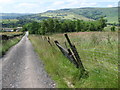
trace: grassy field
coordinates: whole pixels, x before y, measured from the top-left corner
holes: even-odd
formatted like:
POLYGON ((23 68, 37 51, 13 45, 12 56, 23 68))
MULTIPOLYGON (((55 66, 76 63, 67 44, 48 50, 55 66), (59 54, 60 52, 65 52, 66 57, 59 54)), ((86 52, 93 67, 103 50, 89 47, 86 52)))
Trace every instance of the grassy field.
POLYGON ((4 19, 3 18, 2 23, 6 24, 11 23, 15 23, 19 20, 15 19, 4 19))
MULTIPOLYGON (((66 42, 66 40, 63 34, 58 34, 50 35, 51 41, 51 43, 54 45, 51 47, 46 40, 44 40, 43 36, 37 35, 30 35, 29 38, 31 41, 35 49, 35 50, 43 61, 43 62, 45 65, 45 69, 56 83, 57 84, 56 87, 61 88, 117 88, 118 86, 118 33, 116 32, 80 32, 78 33, 68 33, 69 36, 73 44, 74 43, 75 44, 80 56, 84 66, 89 73, 89 77, 85 78, 80 78, 80 70, 76 68, 75 67, 66 57, 64 57, 60 51, 55 45, 53 41, 56 40, 58 40, 62 46, 66 47, 65 46, 64 42, 66 42)), ((67 45, 69 48, 68 44, 67 45)))
MULTIPOLYGON (((16 44, 21 40, 22 36, 18 36, 20 37, 16 37, 8 40, 2 40, 0 37, 0 56, 4 55, 6 51, 8 51, 10 47, 14 46, 16 44)), ((17 34, 21 34, 23 32, 3 32, 5 33, 0 33, 0 35, 11 35, 9 36, 17 34)))
POLYGON ((11 35, 22 34, 22 32, 1 32, 0 35, 11 35))
POLYGON ((70 12, 64 13, 66 12, 60 13, 54 13, 48 12, 50 13, 42 13, 41 16, 48 17, 55 17, 63 19, 70 19, 71 20, 78 19, 88 21, 93 19, 89 19, 81 15, 80 15, 70 12), (76 17, 76 18, 75 19, 75 17, 76 17))

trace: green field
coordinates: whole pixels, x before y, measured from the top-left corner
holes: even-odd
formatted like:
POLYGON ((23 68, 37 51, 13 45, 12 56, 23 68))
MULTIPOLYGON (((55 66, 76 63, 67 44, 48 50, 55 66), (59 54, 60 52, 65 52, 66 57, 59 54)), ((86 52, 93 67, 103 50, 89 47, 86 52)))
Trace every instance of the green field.
POLYGON ((91 19, 87 18, 81 15, 79 15, 75 13, 71 12, 68 12, 56 13, 57 12, 53 13, 55 12, 50 13, 48 12, 44 12, 46 13, 42 13, 41 16, 44 17, 48 17, 52 18, 55 17, 61 19, 70 19, 71 20, 78 19, 88 21, 93 19, 91 19))
MULTIPOLYGON (((78 69, 64 56, 62 54, 55 44, 54 45, 54 40, 58 40, 63 47, 65 47, 65 44, 66 40, 63 34, 57 34, 49 35, 51 42, 53 46, 50 46, 48 42, 45 39, 44 41, 44 36, 36 35, 30 35, 29 38, 31 41, 33 45, 35 50, 38 54, 45 65, 45 68, 53 80, 55 80, 57 89, 58 88, 117 88, 118 86, 118 33, 116 32, 81 32, 77 33, 68 33, 69 36, 72 42, 73 43, 74 43, 77 49, 82 61, 84 66, 89 73, 89 77, 86 77, 80 78, 80 70, 78 69)), ((67 46, 69 47, 68 43, 67 46)))
POLYGON ((6 19, 2 20, 2 23, 6 24, 11 23, 15 23, 19 20, 15 19, 6 19))

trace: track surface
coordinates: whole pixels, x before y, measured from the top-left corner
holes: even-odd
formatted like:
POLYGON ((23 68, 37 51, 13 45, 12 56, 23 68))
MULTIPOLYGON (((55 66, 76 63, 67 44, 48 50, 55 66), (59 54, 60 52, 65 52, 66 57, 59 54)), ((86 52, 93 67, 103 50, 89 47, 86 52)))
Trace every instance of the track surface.
POLYGON ((10 49, 7 53, 2 59, 0 63, 0 68, 2 68, 2 74, 1 73, 0 71, 0 75, 2 75, 2 78, 0 81, 2 81, 2 88, 54 88, 55 86, 54 82, 52 81, 45 71, 44 68, 42 61, 40 61, 36 53, 35 53, 31 43, 27 37, 27 35, 25 35, 19 43, 10 49), (2 66, 1 64, 2 62, 2 66))

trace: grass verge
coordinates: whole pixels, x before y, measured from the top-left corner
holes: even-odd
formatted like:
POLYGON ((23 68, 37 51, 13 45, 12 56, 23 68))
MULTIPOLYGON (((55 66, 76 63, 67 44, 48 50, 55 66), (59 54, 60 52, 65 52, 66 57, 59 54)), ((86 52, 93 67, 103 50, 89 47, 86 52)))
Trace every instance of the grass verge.
POLYGON ((13 46, 19 42, 21 40, 22 36, 18 36, 20 37, 16 37, 12 39, 6 40, 1 40, 0 45, 0 56, 4 55, 9 49, 9 48, 13 46))
POLYGON ((118 86, 118 40, 117 36, 118 36, 117 32, 85 32, 81 33, 69 33, 69 36, 72 42, 75 44, 83 63, 83 64, 89 73, 89 77, 87 78, 79 78, 80 76, 80 70, 75 68, 75 66, 71 63, 70 63, 68 59, 64 57, 57 47, 54 45, 53 41, 56 40, 57 40, 65 47, 64 42, 66 42, 66 40, 63 34, 55 34, 50 36, 52 45, 54 46, 51 47, 46 40, 44 40, 43 36, 35 35, 30 35, 29 37, 32 43, 35 48, 35 50, 43 61, 44 65, 45 63, 45 68, 48 73, 49 73, 53 80, 55 80, 57 89, 58 88, 117 88, 118 86))

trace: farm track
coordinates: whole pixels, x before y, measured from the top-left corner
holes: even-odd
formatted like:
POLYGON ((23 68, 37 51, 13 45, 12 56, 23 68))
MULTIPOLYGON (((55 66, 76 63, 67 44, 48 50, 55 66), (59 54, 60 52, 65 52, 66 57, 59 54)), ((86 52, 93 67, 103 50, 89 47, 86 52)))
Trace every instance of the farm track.
POLYGON ((31 43, 27 37, 27 35, 25 35, 19 43, 10 49, 4 57, 0 59, 0 68, 2 71, 1 73, 0 71, 0 76, 3 78, 0 78, 0 80, 2 83, 1 85, 0 83, 0 87, 2 84, 2 88, 54 88, 55 86, 54 82, 53 82, 45 71, 44 69, 44 65, 43 65, 42 61, 40 61, 36 53, 35 53, 31 43))

